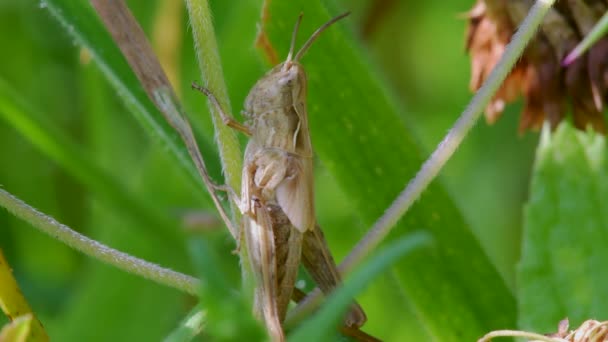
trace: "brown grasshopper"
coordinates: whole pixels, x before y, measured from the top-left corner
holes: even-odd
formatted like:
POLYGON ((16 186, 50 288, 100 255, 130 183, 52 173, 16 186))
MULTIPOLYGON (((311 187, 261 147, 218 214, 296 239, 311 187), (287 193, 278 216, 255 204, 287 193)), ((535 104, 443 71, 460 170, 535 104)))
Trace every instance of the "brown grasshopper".
MULTIPOLYGON (((305 71, 299 61, 323 30, 350 13, 345 13, 332 19, 317 29, 294 56, 295 39, 303 15, 298 18, 293 32, 290 49, 286 61, 276 66, 257 82, 247 96, 243 113, 248 120, 246 124, 241 124, 223 110, 214 95, 206 88, 193 84, 194 88, 205 94, 217 109, 225 124, 245 134, 250 138, 246 147, 240 199, 232 194, 243 216, 241 231, 247 246, 252 270, 256 278, 255 303, 256 313, 262 317, 273 340, 284 341, 282 325, 290 300, 293 295, 300 260, 324 293, 330 293, 341 281, 336 265, 320 228, 316 223, 313 198, 313 154, 309 131, 306 107, 307 83, 305 71)), ((354 303, 345 320, 346 327, 357 328, 365 323, 366 317, 360 306, 354 303)))

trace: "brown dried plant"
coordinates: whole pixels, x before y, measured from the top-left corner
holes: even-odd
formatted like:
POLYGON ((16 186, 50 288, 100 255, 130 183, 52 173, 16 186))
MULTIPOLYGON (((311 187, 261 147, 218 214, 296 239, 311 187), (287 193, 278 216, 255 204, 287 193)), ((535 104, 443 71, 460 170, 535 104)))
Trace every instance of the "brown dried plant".
MULTIPOLYGON (((519 126, 520 133, 530 129, 538 130, 547 119, 553 128, 565 118, 570 106, 573 116, 574 125, 580 129, 586 129, 590 126, 598 132, 606 133, 606 125, 602 114, 608 93, 608 71, 606 63, 608 59, 608 38, 604 38, 594 45, 587 54, 568 65, 564 65, 563 61, 566 56, 585 36, 608 8, 608 1, 562 1, 549 11, 543 22, 541 29, 530 43, 524 54, 487 107, 485 113, 487 122, 494 123, 503 112, 506 104, 515 101, 521 94, 525 99, 519 126)), ((470 87, 472 91, 476 91, 496 64, 515 31, 534 2, 530 0, 478 0, 467 15, 469 22, 466 40, 466 48, 471 57, 471 76, 470 87)))

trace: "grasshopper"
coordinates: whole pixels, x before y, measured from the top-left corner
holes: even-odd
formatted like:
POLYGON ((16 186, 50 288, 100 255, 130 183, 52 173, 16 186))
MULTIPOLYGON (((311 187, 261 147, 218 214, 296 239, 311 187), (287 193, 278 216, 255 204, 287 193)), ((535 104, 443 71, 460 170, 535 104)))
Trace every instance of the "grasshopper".
MULTIPOLYGON (((255 84, 246 98, 243 113, 247 120, 246 124, 241 124, 223 110, 214 95, 206 88, 193 84, 194 88, 204 93, 220 114, 224 123, 248 136, 249 140, 245 151, 240 199, 232 192, 233 197, 243 215, 240 233, 244 238, 249 254, 249 261, 256 279, 255 302, 255 311, 264 321, 271 337, 277 341, 284 341, 283 324, 291 297, 295 297, 294 288, 300 261, 324 293, 330 293, 341 281, 336 265, 320 228, 316 223, 313 196, 313 154, 306 109, 307 81, 305 71, 299 62, 311 45, 326 28, 349 14, 348 12, 332 19, 317 29, 294 56, 295 42, 302 15, 297 20, 293 33, 289 52, 286 61, 274 67, 255 84)), ((354 302, 344 322, 347 327, 356 329, 365 323, 366 317, 360 306, 354 302)))

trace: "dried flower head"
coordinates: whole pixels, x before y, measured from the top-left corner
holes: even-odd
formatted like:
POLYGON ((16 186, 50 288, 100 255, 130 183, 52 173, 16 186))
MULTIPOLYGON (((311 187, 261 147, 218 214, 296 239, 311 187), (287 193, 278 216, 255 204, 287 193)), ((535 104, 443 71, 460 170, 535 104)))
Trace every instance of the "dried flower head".
POLYGON ((487 342, 496 337, 520 337, 527 338, 529 342, 588 342, 608 342, 608 321, 601 322, 594 320, 586 320, 581 326, 574 330, 569 331, 569 322, 567 318, 559 322, 557 333, 542 335, 535 333, 511 330, 492 331, 477 341, 480 342, 487 342))
MULTIPOLYGON (((554 128, 566 115, 570 101, 575 126, 581 129, 586 129, 590 126, 597 131, 605 133, 606 127, 602 112, 608 95, 608 38, 602 39, 587 54, 570 64, 563 66, 564 57, 572 50, 591 29, 608 8, 607 2, 598 0, 582 1, 559 1, 557 6, 550 11, 543 22, 540 31, 530 43, 521 59, 511 72, 486 109, 486 118, 489 123, 493 123, 501 116, 506 103, 512 102, 522 94, 525 100, 519 127, 520 132, 539 129, 546 119, 554 128)), ((470 88, 476 92, 500 58, 516 27, 521 23, 532 4, 533 0, 478 0, 467 16, 469 21, 466 43, 467 50, 470 54, 472 66, 470 88)))

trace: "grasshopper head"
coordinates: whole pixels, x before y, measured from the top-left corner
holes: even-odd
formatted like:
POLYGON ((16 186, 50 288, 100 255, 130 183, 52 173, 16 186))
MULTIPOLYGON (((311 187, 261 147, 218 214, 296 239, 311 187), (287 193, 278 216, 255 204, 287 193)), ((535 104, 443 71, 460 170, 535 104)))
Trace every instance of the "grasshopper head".
POLYGON ((245 102, 245 114, 251 117, 259 113, 263 113, 269 110, 273 110, 282 109, 293 105, 299 101, 305 101, 307 84, 306 75, 302 66, 299 62, 312 44, 325 29, 337 21, 347 16, 349 11, 332 19, 317 29, 294 56, 294 50, 296 37, 299 26, 302 19, 302 13, 299 17, 294 28, 289 52, 286 61, 276 66, 272 69, 261 79, 256 84, 250 92, 245 102))

